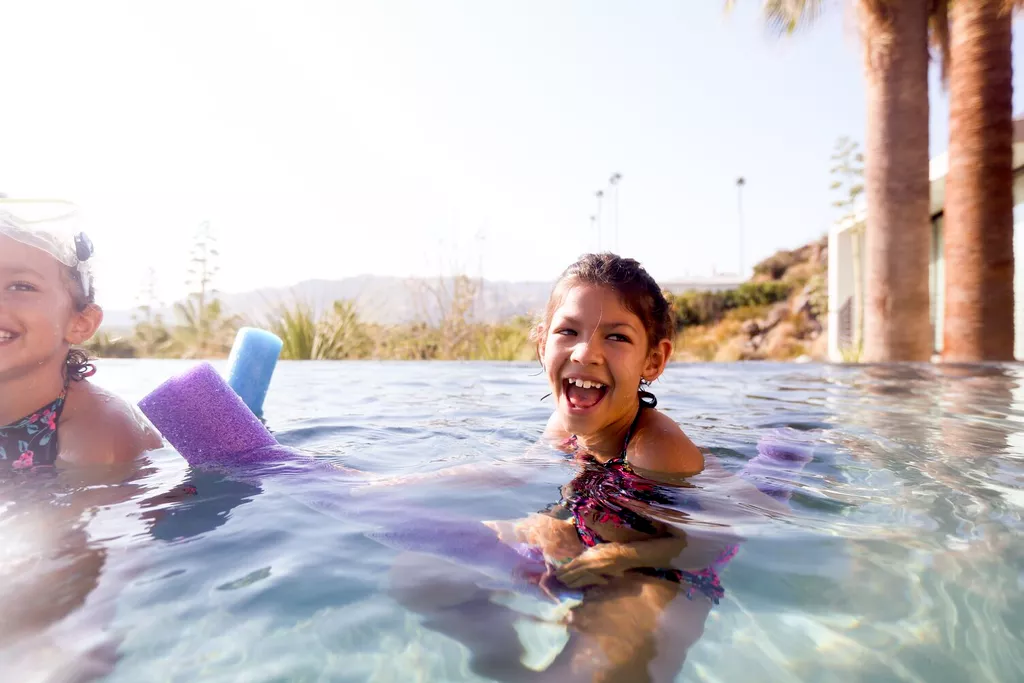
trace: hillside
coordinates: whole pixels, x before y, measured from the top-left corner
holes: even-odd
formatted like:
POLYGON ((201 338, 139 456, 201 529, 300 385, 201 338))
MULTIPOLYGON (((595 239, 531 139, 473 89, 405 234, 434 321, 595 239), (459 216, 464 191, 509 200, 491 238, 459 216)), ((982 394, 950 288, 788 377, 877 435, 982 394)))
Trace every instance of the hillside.
MULTIPOLYGON (((405 278, 365 275, 337 280, 307 280, 290 287, 268 288, 252 291, 219 294, 225 315, 239 315, 248 320, 263 320, 280 305, 293 306, 300 301, 309 305, 315 310, 329 309, 336 300, 352 301, 361 320, 370 324, 400 325, 422 320, 436 320, 442 307, 438 300, 448 305, 453 288, 451 279, 431 278, 405 278)), ((533 316, 544 308, 553 282, 473 280, 480 291, 474 303, 473 318, 482 323, 499 323, 520 316, 533 316)), ((662 283, 666 290, 678 293, 700 289, 719 290, 734 287, 738 281, 728 278, 688 278, 662 283)), ((106 310, 102 329, 109 334, 125 334, 134 327, 133 310, 106 310)), ((175 321, 171 307, 156 312, 166 321, 175 321)))
MULTIPOLYGON (((86 346, 93 355, 113 357, 224 357, 228 353, 239 325, 251 323, 272 331, 284 340, 282 359, 366 359, 529 360, 536 353, 530 340, 531 318, 544 307, 552 283, 483 282, 465 277, 445 280, 407 279, 366 276, 336 281, 311 280, 286 289, 270 289, 218 297, 202 314, 194 300, 183 307, 181 317, 168 311, 136 326, 127 312, 108 314, 104 329, 86 346)), ((744 282, 722 278, 664 283, 676 320, 674 361, 707 361, 825 359, 826 351, 825 325, 827 241, 822 239, 793 251, 781 251, 756 265, 751 280, 744 282)))
MULTIPOLYGON (((292 307, 300 301, 316 310, 328 310, 336 300, 352 301, 360 318, 370 324, 395 325, 436 318, 441 305, 437 300, 447 303, 453 288, 451 278, 410 278, 365 275, 337 280, 307 280, 289 287, 269 288, 237 293, 218 293, 225 315, 238 315, 248 320, 262 320, 282 305, 292 307)), ((543 307, 551 288, 551 282, 497 282, 476 280, 481 291, 475 303, 474 317, 481 322, 494 323, 533 313, 543 307)), ((106 311, 104 329, 112 332, 131 328, 134 324, 131 310, 106 311)), ((157 311, 166 320, 175 320, 172 308, 157 311)))
POLYGON ((731 297, 709 292, 675 297, 675 308, 681 324, 676 340, 675 361, 804 360, 823 361, 827 359, 827 237, 818 240, 793 251, 780 251, 756 265, 751 280, 732 292, 731 297), (757 303, 774 298, 780 300, 757 303), (744 297, 735 296, 745 292, 744 297))

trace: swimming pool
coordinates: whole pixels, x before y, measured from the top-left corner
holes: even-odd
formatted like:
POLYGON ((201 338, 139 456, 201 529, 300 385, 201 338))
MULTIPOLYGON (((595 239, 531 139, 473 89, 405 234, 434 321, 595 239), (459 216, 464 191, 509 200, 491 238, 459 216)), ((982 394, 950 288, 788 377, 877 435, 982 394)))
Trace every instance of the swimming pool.
MULTIPOLYGON (((673 365, 654 387, 661 407, 734 471, 753 455, 759 435, 780 429, 817 444, 814 461, 793 479, 792 515, 744 523, 741 550, 722 575, 726 596, 707 619, 704 635, 692 649, 678 681, 1024 681, 1024 523, 1024 369, 1014 366, 886 368, 744 363, 673 365)), ((102 504, 88 524, 93 548, 109 552, 92 604, 117 608, 105 618, 121 657, 107 681, 474 681, 463 646, 432 630, 388 595, 384 583, 396 553, 363 535, 371 521, 330 505, 352 486, 342 477, 283 477, 248 483, 210 474, 192 475, 172 452, 158 452, 131 499, 102 504), (185 482, 196 487, 197 495, 170 501, 151 501, 185 482)), ((543 378, 531 364, 415 362, 280 363, 264 408, 268 425, 281 442, 361 470, 390 474, 425 472, 473 462, 506 463, 535 442, 551 410, 543 378)), ((481 519, 516 518, 557 501, 557 487, 572 477, 566 466, 537 464, 529 485, 508 487, 449 486, 442 480, 363 493, 385 515, 413 505, 465 512, 481 519)), ((102 361, 96 381, 135 401, 190 362, 102 361)), ((85 484, 69 498, 90 492, 85 484)))

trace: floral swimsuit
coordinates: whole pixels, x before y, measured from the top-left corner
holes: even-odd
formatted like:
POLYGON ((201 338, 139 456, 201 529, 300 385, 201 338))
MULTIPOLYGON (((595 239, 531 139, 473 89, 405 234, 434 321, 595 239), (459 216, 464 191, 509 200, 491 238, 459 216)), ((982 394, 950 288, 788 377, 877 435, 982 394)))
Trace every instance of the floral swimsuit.
POLYGON ((66 388, 55 400, 29 415, 8 425, 0 427, 0 469, 10 468, 23 471, 54 467, 59 451, 57 432, 57 423, 64 407, 66 396, 66 388))
MULTIPOLYGON (((658 534, 658 530, 650 520, 630 509, 630 504, 643 503, 672 504, 672 500, 660 492, 657 484, 635 473, 626 460, 626 450, 645 404, 641 401, 641 406, 626 436, 622 450, 618 457, 601 463, 591 455, 579 452, 575 435, 566 444, 574 449, 574 456, 585 463, 584 468, 565 488, 561 502, 571 514, 580 540, 587 548, 606 542, 592 529, 587 526, 585 513, 600 522, 621 526, 652 535, 658 534)), ((648 567, 635 569, 630 571, 687 585, 686 596, 692 600, 694 589, 704 594, 716 605, 725 594, 718 573, 737 553, 739 546, 731 545, 710 566, 698 571, 648 567)))

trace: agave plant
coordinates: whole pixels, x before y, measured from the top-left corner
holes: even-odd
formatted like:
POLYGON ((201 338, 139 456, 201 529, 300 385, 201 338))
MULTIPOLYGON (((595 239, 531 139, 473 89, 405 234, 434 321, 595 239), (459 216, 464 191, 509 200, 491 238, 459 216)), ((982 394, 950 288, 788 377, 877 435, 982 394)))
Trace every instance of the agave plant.
POLYGON ((225 314, 218 298, 202 305, 195 295, 182 302, 176 303, 174 307, 178 323, 173 330, 173 347, 179 349, 182 357, 193 358, 225 355, 230 347, 241 320, 238 316, 225 314))
POLYGON ((291 304, 279 304, 264 325, 283 341, 281 358, 288 360, 337 360, 363 357, 369 352, 369 338, 351 301, 335 301, 327 311, 317 311, 309 302, 297 301, 291 304))

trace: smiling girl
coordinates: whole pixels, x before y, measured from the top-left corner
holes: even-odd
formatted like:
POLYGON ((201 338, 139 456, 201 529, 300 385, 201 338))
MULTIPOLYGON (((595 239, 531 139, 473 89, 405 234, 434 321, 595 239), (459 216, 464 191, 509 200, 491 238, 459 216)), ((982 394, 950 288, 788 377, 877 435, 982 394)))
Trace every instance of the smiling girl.
MULTIPOLYGON (((720 465, 708 459, 669 416, 659 411, 649 385, 661 376, 672 354, 673 323, 669 304, 658 285, 637 261, 607 253, 584 255, 560 275, 533 336, 555 405, 540 442, 573 462, 574 478, 562 487, 559 502, 524 519, 483 522, 507 546, 537 548, 549 569, 540 584, 549 586, 549 577, 582 596, 565 618, 569 639, 559 653, 527 654, 517 634, 517 612, 496 606, 493 594, 458 562, 434 562, 422 556, 405 558, 391 570, 391 594, 403 605, 426 616, 428 626, 459 640, 472 652, 470 667, 482 676, 505 681, 671 681, 678 675, 690 647, 701 637, 708 614, 725 594, 718 574, 737 552, 737 537, 721 524, 712 532, 694 529, 677 507, 693 488, 687 480, 697 475, 721 481, 729 478, 720 465)), ((474 480, 504 486, 517 477, 469 465, 446 472, 442 478, 462 486, 474 480)), ((762 495, 747 484, 731 489, 738 500, 762 495)), ((388 484, 438 478, 433 473, 420 477, 400 477, 388 484)))
POLYGON ((134 407, 86 380, 96 371, 82 351, 71 348, 91 338, 102 321, 102 310, 96 305, 89 263, 93 247, 85 233, 63 235, 58 227, 61 221, 33 222, 15 213, 22 204, 13 200, 0 200, 0 477, 5 478, 18 471, 27 472, 73 464, 111 464, 130 461, 143 452, 161 446, 160 436, 134 407))

